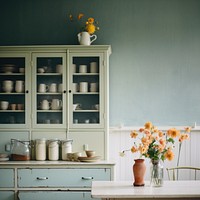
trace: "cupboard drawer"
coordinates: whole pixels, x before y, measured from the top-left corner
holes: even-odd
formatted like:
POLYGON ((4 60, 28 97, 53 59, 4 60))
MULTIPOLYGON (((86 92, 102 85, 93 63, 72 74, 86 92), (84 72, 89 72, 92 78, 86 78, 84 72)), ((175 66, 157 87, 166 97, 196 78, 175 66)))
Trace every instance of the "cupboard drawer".
MULTIPOLYGON (((45 200, 43 199, 54 200, 56 199, 61 200, 68 200, 66 199, 75 200, 92 200, 91 194, 90 192, 74 191, 19 191, 18 198, 21 200, 45 200)), ((96 200, 98 200, 97 198, 96 200)))
POLYGON ((4 181, 0 181, 0 188, 9 188, 14 187, 14 169, 0 169, 0 179, 4 181))
POLYGON ((91 187, 91 182, 95 180, 111 180, 111 173, 110 169, 105 168, 97 169, 92 169, 88 168, 90 169, 18 169, 18 186, 21 187, 91 187))

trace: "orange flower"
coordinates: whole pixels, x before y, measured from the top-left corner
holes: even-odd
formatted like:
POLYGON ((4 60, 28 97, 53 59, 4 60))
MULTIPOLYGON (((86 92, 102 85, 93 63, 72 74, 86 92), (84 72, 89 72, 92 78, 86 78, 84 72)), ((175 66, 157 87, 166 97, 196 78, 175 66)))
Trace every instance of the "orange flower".
POLYGON ((166 159, 170 161, 173 160, 174 156, 174 154, 172 150, 170 149, 168 149, 164 155, 166 159))
POLYGON ((162 131, 159 131, 158 134, 159 137, 163 137, 163 135, 164 135, 162 131))
POLYGON ((138 134, 135 130, 133 132, 132 130, 130 134, 131 138, 135 138, 139 135, 138 134))
POLYGON ((191 127, 185 127, 185 132, 189 133, 190 131, 191 133, 191 127))
POLYGON ((133 153, 137 152, 139 150, 134 146, 132 146, 131 151, 133 153))
POLYGON ((189 139, 189 134, 181 134, 179 138, 179 142, 183 142, 181 141, 185 140, 189 139))
POLYGON ((94 24, 94 18, 88 18, 88 23, 92 24, 93 22, 94 24))
POLYGON ((169 136, 173 138, 175 138, 180 135, 180 131, 174 128, 172 128, 167 131, 168 136, 169 136))
POLYGON ((144 128, 150 130, 152 127, 153 126, 151 122, 146 122, 144 126, 146 127, 144 128))
POLYGON ((83 13, 79 13, 78 17, 77 17, 79 21, 84 15, 83 13))

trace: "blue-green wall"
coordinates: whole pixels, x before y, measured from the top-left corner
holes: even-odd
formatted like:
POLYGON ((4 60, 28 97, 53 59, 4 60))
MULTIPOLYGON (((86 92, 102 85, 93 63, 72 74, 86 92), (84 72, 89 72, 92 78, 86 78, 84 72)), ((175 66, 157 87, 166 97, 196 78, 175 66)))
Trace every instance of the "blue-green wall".
POLYGON ((190 125, 194 123, 200 124, 200 11, 200 0, 0 0, 0 45, 19 45, 42 44, 78 44, 76 36, 80 28, 81 24, 76 21, 71 23, 68 18, 69 14, 77 15, 81 12, 85 14, 85 19, 91 16, 98 20, 100 29, 97 33, 98 39, 94 44, 111 44, 113 53, 110 59, 110 126, 115 126, 121 123, 128 126, 141 125, 147 120, 151 120, 158 125, 190 125))

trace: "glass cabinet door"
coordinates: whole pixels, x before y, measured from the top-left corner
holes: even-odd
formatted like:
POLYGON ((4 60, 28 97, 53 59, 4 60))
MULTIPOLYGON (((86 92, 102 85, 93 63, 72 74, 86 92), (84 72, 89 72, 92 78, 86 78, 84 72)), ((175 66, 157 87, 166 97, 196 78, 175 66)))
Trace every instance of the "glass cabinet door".
POLYGON ((1 127, 10 128, 24 128, 28 126, 28 118, 30 111, 27 106, 27 102, 31 99, 29 99, 30 87, 31 85, 27 78, 28 71, 29 69, 30 59, 28 54, 20 53, 11 53, 7 54, 2 52, 0 55, 0 121, 1 127))
POLYGON ((70 53, 69 62, 70 83, 69 88, 70 86, 69 95, 69 120, 70 128, 101 128, 104 126, 103 115, 104 110, 103 91, 104 93, 103 84, 103 69, 102 54, 95 54, 79 53, 81 54, 75 53, 70 53))
POLYGON ((34 127, 42 128, 53 127, 51 128, 62 127, 66 127, 66 74, 66 58, 66 54, 60 53, 33 53, 33 67, 34 81, 33 85, 34 89, 33 94, 34 103, 33 108, 34 117, 33 124, 34 127))

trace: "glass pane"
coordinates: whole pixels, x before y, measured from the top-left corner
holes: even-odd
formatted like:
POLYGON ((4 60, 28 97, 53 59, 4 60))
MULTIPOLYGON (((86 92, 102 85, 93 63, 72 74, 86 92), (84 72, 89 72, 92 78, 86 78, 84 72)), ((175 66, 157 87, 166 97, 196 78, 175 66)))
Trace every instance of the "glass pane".
POLYGON ((37 105, 37 118, 36 123, 39 124, 63 124, 63 89, 62 91, 63 83, 63 61, 62 57, 37 57, 36 65, 37 77, 36 81, 37 93, 36 103, 37 105))
POLYGON ((73 94, 73 100, 72 98, 73 106, 73 123, 76 124, 99 124, 100 122, 100 114, 99 109, 100 105, 100 96, 99 92, 100 90, 99 69, 99 57, 73 57, 73 64, 71 65, 73 74, 72 82, 73 94))
POLYGON ((0 60, 0 117, 0 124, 25 124, 25 118, 26 120, 25 113, 25 58, 23 57, 1 57, 0 60))

